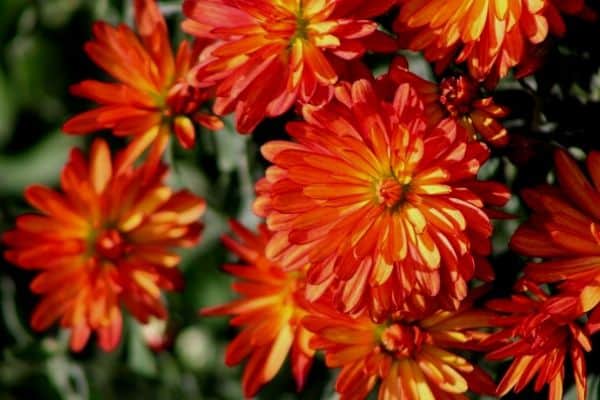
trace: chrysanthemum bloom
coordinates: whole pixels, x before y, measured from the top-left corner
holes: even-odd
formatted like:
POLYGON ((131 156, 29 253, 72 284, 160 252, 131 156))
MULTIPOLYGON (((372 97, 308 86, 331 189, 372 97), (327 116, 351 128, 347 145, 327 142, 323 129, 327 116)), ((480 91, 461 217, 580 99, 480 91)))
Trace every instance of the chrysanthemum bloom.
POLYGON ((336 383, 336 391, 341 394, 341 399, 365 399, 380 380, 378 400, 412 400, 465 399, 468 390, 480 393, 493 394, 496 386, 485 372, 451 350, 473 348, 486 335, 476 329, 489 326, 490 314, 483 311, 437 312, 423 319, 391 319, 383 324, 375 324, 366 314, 355 318, 329 310, 320 308, 320 315, 307 316, 302 323, 316 335, 311 341, 312 346, 325 352, 326 365, 331 368, 342 368, 336 383))
POLYGON ((534 388, 536 392, 540 391, 545 385, 549 385, 548 399, 553 400, 561 400, 563 396, 563 380, 565 376, 565 363, 568 356, 571 365, 566 369, 573 371, 579 400, 584 400, 586 391, 586 370, 584 352, 591 351, 591 341, 577 320, 581 315, 560 316, 548 314, 545 310, 548 302, 561 299, 550 298, 542 291, 529 286, 533 293, 512 295, 511 299, 494 300, 488 303, 490 308, 502 314, 493 324, 503 328, 485 341, 494 349, 485 356, 491 360, 500 360, 513 357, 513 361, 498 386, 496 395, 503 396, 512 390, 518 393, 535 379, 534 388))
POLYGON ((92 332, 97 333, 100 347, 107 351, 113 349, 120 340, 122 321, 121 304, 144 324, 152 316, 165 319, 167 312, 161 300, 161 290, 176 290, 183 284, 177 267, 179 256, 173 252, 174 248, 191 246, 198 242, 202 227, 198 220, 205 208, 205 201, 186 191, 174 192, 162 183, 166 169, 153 167, 150 176, 146 164, 136 169, 128 168, 117 174, 107 145, 104 141, 98 140, 93 143, 89 160, 77 149, 73 150, 61 176, 61 193, 42 186, 30 186, 25 193, 25 199, 41 213, 18 216, 15 230, 5 233, 2 240, 10 248, 4 253, 7 260, 23 268, 41 270, 31 284, 31 290, 43 298, 32 315, 31 323, 34 329, 43 331, 59 319, 61 326, 71 329, 70 346, 75 352, 83 348, 92 332))
POLYGON ((506 75, 509 69, 528 61, 534 51, 532 47, 537 46, 545 40, 550 32, 556 35, 563 35, 565 28, 560 12, 572 14, 591 13, 585 7, 584 0, 571 1, 551 0, 476 0, 472 1, 420 0, 398 0, 402 8, 394 27, 398 34, 402 45, 413 50, 424 51, 427 60, 438 62, 438 70, 443 69, 451 62, 466 63, 471 74, 477 80, 484 80, 489 77, 493 82, 506 75))
POLYGON ((300 321, 306 314, 303 297, 304 275, 301 271, 287 272, 279 265, 265 258, 265 248, 271 235, 265 225, 260 225, 258 234, 254 234, 235 221, 231 221, 231 228, 239 238, 239 242, 229 237, 223 237, 224 244, 248 264, 241 265, 225 265, 223 269, 240 279, 233 284, 233 288, 241 297, 237 300, 221 306, 202 309, 202 315, 232 315, 231 325, 243 327, 242 331, 228 346, 225 357, 226 364, 230 366, 238 364, 247 358, 242 380, 245 397, 253 397, 261 387, 277 374, 290 351, 292 371, 299 391, 303 387, 307 374, 312 363, 313 350, 307 345, 312 334, 300 326, 300 321))
POLYGON ((191 148, 195 141, 194 121, 209 129, 218 130, 223 124, 217 117, 202 110, 202 106, 212 94, 209 90, 191 87, 188 73, 198 56, 199 50, 185 41, 181 42, 175 58, 172 51, 166 24, 154 0, 135 0, 134 7, 138 36, 127 26, 112 27, 103 22, 98 22, 93 26, 94 39, 85 44, 85 51, 93 61, 119 82, 107 83, 94 80, 87 80, 72 86, 71 91, 74 95, 90 99, 101 105, 97 108, 80 114, 67 121, 63 127, 63 131, 74 134, 85 134, 100 130, 111 129, 115 135, 135 137, 122 157, 124 168, 151 145, 150 162, 157 164, 173 131, 182 147, 191 148))
POLYGON ((481 97, 479 85, 467 76, 463 75, 453 76, 442 79, 439 85, 424 79, 409 71, 406 59, 402 57, 396 57, 392 63, 389 72, 377 78, 378 91, 390 91, 401 83, 409 83, 417 92, 424 105, 427 122, 431 125, 437 125, 443 118, 452 118, 461 124, 469 133, 473 139, 481 137, 487 142, 495 146, 505 146, 508 141, 507 131, 498 120, 508 115, 508 109, 495 103, 492 97, 481 97))
POLYGON ((476 173, 489 154, 485 144, 469 140, 466 132, 450 119, 443 119, 436 127, 428 127, 424 119, 422 103, 407 83, 399 86, 393 104, 379 100, 369 82, 361 80, 352 84, 338 86, 334 100, 322 107, 304 105, 302 112, 305 122, 290 122, 286 130, 296 141, 272 141, 263 146, 262 154, 275 165, 269 167, 264 178, 256 186, 258 196, 254 207, 257 214, 266 217, 269 228, 275 232, 267 248, 267 256, 280 261, 290 270, 310 263, 307 280, 316 287, 333 284, 339 287, 338 300, 345 311, 357 311, 365 305, 371 306, 374 317, 404 307, 408 294, 439 296, 445 307, 454 308, 467 292, 467 282, 474 274, 476 260, 489 253, 492 227, 483 203, 502 205, 510 196, 503 185, 476 181, 476 173))
POLYGON ((286 0, 282 1, 262 0, 186 0, 183 5, 184 13, 191 19, 184 23, 184 30, 198 37, 220 39, 210 50, 208 57, 197 69, 196 76, 200 85, 217 86, 214 110, 217 114, 223 115, 235 112, 237 130, 243 133, 251 132, 262 119, 280 115, 287 111, 298 99, 303 102, 321 102, 332 95, 332 87, 338 80, 338 73, 330 60, 351 60, 360 57, 368 49, 389 51, 397 48, 392 40, 377 29, 377 23, 367 19, 383 13, 394 4, 395 0, 374 0, 367 2, 352 0, 286 0))
MULTIPOLYGON (((560 287, 565 297, 577 302, 575 309, 577 313, 592 311, 590 321, 600 322, 600 282, 600 210, 597 206, 600 202, 600 152, 592 151, 587 158, 587 171, 592 182, 584 174, 573 159, 564 150, 557 150, 555 154, 555 170, 558 184, 554 186, 545 185, 534 189, 528 189, 523 192, 523 198, 532 211, 532 217, 516 231, 510 243, 512 249, 526 256, 541 258, 541 262, 532 262, 526 266, 525 275, 527 279, 540 283, 562 282, 560 287)), ((573 306, 564 300, 563 306, 570 310, 573 306)))

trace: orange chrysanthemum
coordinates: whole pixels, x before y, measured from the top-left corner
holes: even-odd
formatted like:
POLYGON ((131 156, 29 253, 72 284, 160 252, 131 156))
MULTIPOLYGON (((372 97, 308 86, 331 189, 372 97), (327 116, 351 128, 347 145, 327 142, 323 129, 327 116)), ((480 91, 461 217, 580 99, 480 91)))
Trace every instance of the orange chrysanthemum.
POLYGON ((235 365, 248 358, 242 381, 245 397, 253 397, 262 385, 270 381, 280 369, 291 349, 292 370, 299 391, 303 386, 311 364, 314 351, 309 348, 308 344, 311 334, 300 325, 300 320, 307 314, 302 297, 305 275, 301 272, 287 272, 279 265, 268 260, 265 256, 265 248, 271 235, 265 225, 259 225, 259 234, 254 234, 233 220, 230 227, 243 242, 237 242, 227 236, 222 239, 228 248, 249 264, 247 265, 225 265, 224 270, 241 279, 233 284, 233 289, 243 297, 227 304, 202 310, 202 315, 234 315, 231 325, 244 327, 240 333, 228 346, 225 358, 227 365, 235 365))
MULTIPOLYGON (((256 213, 267 218, 267 224, 275 233, 267 249, 267 256, 276 260, 285 260, 286 267, 293 269, 310 263, 307 280, 317 289, 332 284, 338 287, 338 301, 344 310, 353 312, 368 304, 375 318, 384 317, 387 312, 407 307, 409 295, 438 297, 444 307, 454 308, 467 292, 467 281, 473 277, 476 264, 486 267, 481 256, 489 253, 492 227, 484 208, 484 201, 499 206, 509 198, 506 188, 500 184, 476 181, 476 173, 489 154, 485 144, 468 140, 467 133, 451 119, 442 120, 436 127, 426 127, 422 104, 408 84, 400 85, 392 104, 379 100, 369 82, 362 80, 351 85, 340 85, 336 91, 336 99, 322 107, 305 105, 302 111, 306 122, 291 122, 286 129, 296 142, 272 141, 263 146, 262 154, 275 165, 267 170, 266 177, 257 183, 256 213)), ((478 271, 480 277, 490 278, 494 275, 488 267, 478 271)), ((412 298, 423 307, 424 298, 412 298)), ((309 299, 319 294, 309 293, 309 299)))
POLYGON ((485 372, 463 357, 449 351, 451 349, 467 349, 476 347, 479 341, 486 335, 476 329, 488 326, 491 318, 489 313, 471 310, 456 312, 438 311, 422 319, 392 318, 383 324, 376 324, 366 315, 354 318, 320 307, 320 315, 305 316, 303 324, 316 335, 310 342, 313 347, 324 350, 327 367, 342 368, 336 383, 336 389, 343 400, 365 399, 376 385, 377 381, 381 380, 378 395, 378 400, 410 400, 465 399, 467 390, 489 394, 494 393, 495 385, 485 372))
POLYGON ((392 40, 377 30, 377 23, 367 19, 384 12, 394 4, 395 0, 373 0, 369 2, 354 0, 185 0, 184 13, 191 19, 184 23, 184 30, 203 38, 215 38, 219 40, 210 50, 206 60, 200 64, 196 72, 197 79, 201 85, 217 85, 216 98, 214 109, 217 114, 224 115, 235 111, 237 129, 244 133, 251 132, 265 116, 278 116, 290 109, 298 98, 303 102, 319 102, 332 96, 332 85, 339 81, 335 64, 360 57, 367 49, 392 50, 396 47, 392 40))
POLYGON ((188 72, 197 58, 200 49, 191 47, 187 41, 182 41, 174 58, 170 43, 166 24, 154 0, 134 0, 134 6, 136 23, 139 33, 139 37, 127 26, 112 27, 103 22, 97 22, 93 28, 95 39, 85 44, 85 51, 93 61, 120 83, 108 83, 92 80, 86 80, 71 87, 72 94, 98 102, 101 106, 73 117, 64 124, 63 131, 74 134, 84 134, 109 128, 118 136, 133 135, 134 139, 123 154, 123 166, 132 162, 151 144, 150 163, 158 163, 168 142, 170 136, 173 131, 182 147, 191 148, 195 141, 194 121, 210 129, 217 130, 223 126, 219 118, 202 111, 201 107, 212 95, 208 90, 195 88, 190 83, 188 72))
POLYGON ((524 389, 535 377, 534 390, 538 393, 545 385, 549 385, 548 400, 559 400, 563 399, 563 382, 565 375, 565 363, 568 356, 571 362, 570 369, 574 374, 578 399, 585 400, 586 386, 586 370, 584 354, 592 349, 590 339, 578 322, 579 314, 564 316, 551 315, 545 311, 549 302, 560 301, 560 298, 549 298, 544 292, 533 285, 527 285, 530 291, 529 296, 524 294, 513 295, 510 299, 491 300, 488 307, 502 314, 494 323, 502 329, 488 338, 485 342, 486 346, 491 346, 494 350, 488 353, 486 357, 491 360, 500 360, 512 357, 513 361, 498 386, 496 395, 503 396, 512 390, 517 393, 524 389))
POLYGON ((397 57, 393 61, 387 74, 378 77, 377 85, 380 92, 389 92, 402 83, 409 83, 417 92, 424 105, 426 118, 429 125, 436 126, 443 118, 452 118, 462 125, 469 133, 473 140, 480 136, 487 142, 495 146, 503 146, 507 144, 508 140, 507 130, 497 120, 508 115, 508 109, 496 104, 492 97, 480 97, 478 85, 467 76, 461 75, 444 78, 439 85, 424 79, 409 71, 406 59, 402 57, 397 57))
POLYGON ((470 1, 454 0, 398 0, 401 5, 401 10, 394 27, 398 34, 402 45, 413 50, 424 51, 428 60, 438 62, 439 69, 445 68, 450 61, 466 62, 472 76, 477 80, 489 78, 493 81, 506 75, 510 68, 528 63, 532 53, 532 47, 542 43, 548 35, 549 31, 556 35, 563 35, 565 28, 560 12, 572 14, 591 14, 582 0, 571 1, 557 0, 474 0, 470 1))
POLYGON ((161 290, 173 290, 182 286, 181 277, 177 267, 180 258, 172 252, 173 248, 191 246, 198 242, 202 226, 197 221, 206 206, 203 200, 186 191, 174 192, 161 183, 166 169, 153 167, 149 176, 147 164, 137 169, 128 168, 119 173, 113 172, 114 166, 108 147, 104 141, 98 140, 93 143, 89 162, 78 148, 73 150, 61 176, 61 193, 42 186, 30 186, 25 193, 26 200, 42 214, 29 214, 18 217, 15 229, 4 234, 3 239, 9 249, 4 253, 7 260, 23 268, 42 270, 31 284, 32 291, 43 296, 30 321, 35 330, 45 330, 59 318, 61 326, 71 329, 71 348, 76 351, 82 349, 93 330, 98 334, 100 346, 107 351, 113 349, 120 340, 122 320, 120 308, 121 303, 140 321, 146 322, 150 316, 165 318, 167 313, 161 299, 161 290))
POLYGON ((527 256, 542 258, 542 262, 528 264, 525 270, 525 278, 538 283, 561 282, 560 288, 565 298, 563 308, 575 309, 577 313, 592 311, 590 319, 593 324, 593 331, 600 329, 600 286, 600 211, 598 207, 600 203, 600 152, 592 151, 587 158, 587 169, 592 182, 584 175, 575 162, 565 151, 557 150, 555 154, 556 175, 559 186, 544 186, 534 189, 528 189, 523 192, 523 198, 533 212, 531 218, 516 231, 510 243, 512 249, 527 256), (568 299, 576 304, 566 304, 568 299))

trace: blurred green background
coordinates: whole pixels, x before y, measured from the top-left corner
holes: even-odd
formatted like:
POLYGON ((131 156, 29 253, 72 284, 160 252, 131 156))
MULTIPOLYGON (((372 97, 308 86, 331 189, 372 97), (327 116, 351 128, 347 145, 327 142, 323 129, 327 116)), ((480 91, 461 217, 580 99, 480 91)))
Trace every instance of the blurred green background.
MULTIPOLYGON (((283 126, 290 115, 264 122, 251 137, 237 134, 226 119, 226 129, 217 133, 203 132, 194 151, 185 152, 173 145, 168 155, 173 166, 170 178, 173 187, 186 187, 205 198, 209 206, 204 219, 206 227, 203 240, 198 247, 185 252, 181 267, 185 274, 186 286, 184 292, 166 295, 171 317, 167 324, 156 323, 144 328, 127 317, 122 343, 114 353, 102 353, 92 341, 81 354, 68 351, 68 334, 57 329, 39 334, 31 331, 27 322, 37 300, 27 287, 34 274, 0 262, 0 399, 241 399, 240 368, 227 368, 223 363, 224 346, 235 334, 224 318, 200 318, 197 313, 200 308, 225 302, 233 296, 228 288, 232 280, 218 269, 229 257, 218 239, 227 230, 227 219, 234 217, 253 228, 258 221, 250 212, 254 182, 262 175, 265 165, 258 153, 259 146, 268 138, 285 137, 283 126), (152 351, 146 344, 149 338, 164 334, 171 340, 164 350, 152 351)), ((88 147, 91 137, 74 137, 61 134, 60 127, 66 118, 89 107, 89 103, 68 95, 68 86, 85 78, 105 78, 82 51, 83 43, 90 38, 92 21, 102 19, 114 23, 132 21, 131 2, 115 0, 0 0, 0 232, 12 227, 16 216, 29 209, 22 199, 23 189, 32 182, 56 186, 60 171, 72 146, 88 147)), ((523 187, 547 181, 551 165, 551 144, 567 146, 578 156, 591 149, 600 149, 600 132, 596 116, 600 115, 600 30, 598 25, 569 20, 569 36, 555 44, 549 56, 552 61, 534 77, 520 82, 513 79, 504 80, 496 94, 499 102, 510 106, 513 112, 506 122, 514 139, 508 148, 496 151, 481 175, 508 182, 517 193, 523 187)), ((317 359, 304 392, 296 396, 288 365, 260 394, 260 399, 334 399, 333 374, 317 359)), ((522 259, 507 251, 506 244, 518 221, 498 223, 493 262, 499 277, 491 295, 507 295, 522 264, 522 259)), ((161 8, 167 16, 175 41, 180 40, 180 1, 162 1, 161 8)), ((592 354, 589 358, 591 400, 598 399, 600 360, 592 354)), ((413 54, 410 61, 423 75, 429 67, 413 54)), ((527 213, 515 197, 508 208, 521 216, 527 213)), ((373 58, 366 60, 375 68, 390 60, 373 58)), ((123 144, 105 133, 101 133, 116 147, 123 144)), ((542 396, 526 392, 517 398, 536 398, 542 396)), ((566 397, 575 399, 571 390, 566 397)))

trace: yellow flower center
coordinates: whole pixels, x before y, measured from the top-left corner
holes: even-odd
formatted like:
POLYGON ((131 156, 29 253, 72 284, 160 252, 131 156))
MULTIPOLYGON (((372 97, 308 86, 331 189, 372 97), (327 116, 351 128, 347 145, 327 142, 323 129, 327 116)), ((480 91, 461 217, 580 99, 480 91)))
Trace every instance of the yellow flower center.
POLYGON ((293 45, 294 41, 298 39, 301 40, 308 40, 308 27, 311 21, 307 19, 304 16, 303 6, 301 0, 296 14, 295 21, 295 30, 293 35, 290 41, 290 45, 293 45))

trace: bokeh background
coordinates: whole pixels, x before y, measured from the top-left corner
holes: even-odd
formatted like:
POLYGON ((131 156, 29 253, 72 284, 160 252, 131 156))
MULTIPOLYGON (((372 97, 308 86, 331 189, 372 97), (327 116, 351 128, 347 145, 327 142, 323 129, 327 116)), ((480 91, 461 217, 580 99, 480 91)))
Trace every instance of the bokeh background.
MULTIPOLYGON (((185 291, 166 296, 171 316, 167 323, 155 321, 144 327, 127 316, 121 346, 112 353, 102 353, 92 341, 79 355, 68 351, 68 333, 57 329, 39 334, 31 330, 27 321, 38 299, 27 289, 34 273, 15 268, 0 259, 0 399, 241 399, 240 368, 227 368, 223 363, 224 346, 235 334, 224 318, 201 318, 198 309, 230 300, 230 278, 220 271, 220 266, 230 258, 218 239, 227 231, 227 219, 236 218, 251 227, 259 221, 252 215, 253 185, 266 167, 257 150, 268 139, 285 137, 284 124, 292 115, 264 122, 251 137, 237 134, 227 119, 225 129, 217 133, 203 132, 194 151, 185 152, 173 145, 167 155, 172 166, 170 185, 188 188, 208 200, 204 238, 198 247, 185 252, 182 265, 186 280, 185 291)), ((81 46, 90 37, 93 20, 102 19, 114 23, 132 23, 131 3, 125 0, 0 0, 0 233, 12 226, 17 215, 29 209, 22 197, 23 188, 35 182, 55 187, 71 146, 88 147, 91 138, 62 135, 60 127, 67 117, 85 109, 91 104, 68 95, 68 86, 85 78, 104 78, 101 72, 86 58, 81 46)), ((510 107, 512 112, 505 122, 512 134, 511 145, 496 151, 481 175, 507 182, 517 194, 521 188, 551 180, 551 150, 554 145, 566 146, 579 159, 590 149, 600 149, 600 24, 568 19, 568 36, 549 45, 547 64, 533 77, 525 80, 505 79, 495 94, 497 101, 510 107)), ((304 393, 297 395, 287 366, 258 396, 263 399, 334 399, 334 374, 326 369, 321 360, 316 360, 304 393)), ((493 263, 498 277, 490 296, 506 296, 524 262, 506 249, 508 240, 519 219, 497 223, 493 263)), ((588 356, 590 400, 600 399, 600 350, 588 356)), ((181 1, 160 1, 175 40, 180 40, 181 1)), ((431 78, 429 66, 416 54, 407 54, 416 72, 431 78)), ((528 213, 516 196, 507 208, 521 218, 528 213)), ((367 58, 367 62, 379 72, 389 59, 367 58)), ((527 392, 511 398, 541 398, 545 396, 527 392)), ((505 365, 489 366, 493 374, 501 373, 505 365)), ((124 144, 104 133, 115 148, 124 144)), ((597 0, 589 2, 597 11, 600 7, 597 0)), ((572 389, 565 398, 575 399, 572 389)), ((600 349, 600 340, 595 339, 595 349, 600 349)))

